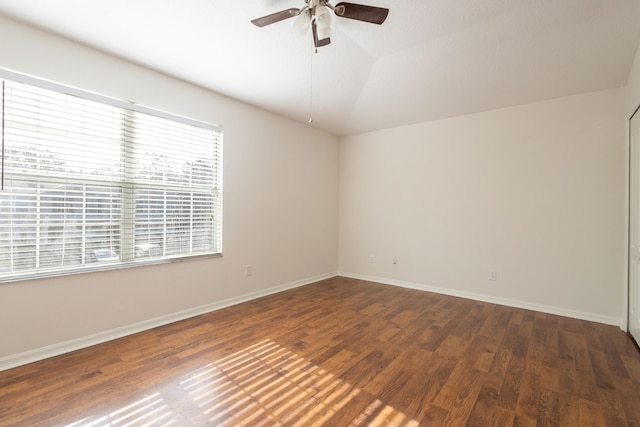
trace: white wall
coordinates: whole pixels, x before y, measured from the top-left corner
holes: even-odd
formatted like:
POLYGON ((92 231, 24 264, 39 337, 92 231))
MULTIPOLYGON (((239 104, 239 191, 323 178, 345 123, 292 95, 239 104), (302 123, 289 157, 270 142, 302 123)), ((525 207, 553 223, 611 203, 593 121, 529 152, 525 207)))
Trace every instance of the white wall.
POLYGON ((0 369, 145 327, 206 308, 335 275, 337 268, 338 138, 281 118, 179 81, 0 17, 0 67, 6 68, 182 115, 222 125, 224 130, 224 256, 220 258, 39 280, 0 284, 0 369), (253 277, 244 277, 244 264, 253 264, 253 277))
POLYGON ((536 309, 623 326, 625 295, 624 248, 625 224, 625 137, 624 90, 615 89, 343 138, 340 151, 340 273, 346 275, 536 309), (488 281, 489 270, 497 270, 498 281, 488 281), (369 255, 375 255, 375 263, 369 263, 369 255), (392 265, 392 258, 398 258, 398 266, 392 265))

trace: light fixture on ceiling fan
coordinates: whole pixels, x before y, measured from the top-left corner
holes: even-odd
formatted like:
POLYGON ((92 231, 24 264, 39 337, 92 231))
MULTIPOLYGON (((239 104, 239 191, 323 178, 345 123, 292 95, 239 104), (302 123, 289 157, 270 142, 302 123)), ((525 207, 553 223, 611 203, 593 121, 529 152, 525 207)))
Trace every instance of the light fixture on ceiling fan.
POLYGON ((314 39, 314 44, 316 48, 330 44, 331 26, 331 16, 330 11, 334 12, 336 16, 380 25, 385 21, 390 9, 344 2, 339 3, 334 6, 325 0, 305 0, 306 5, 302 9, 295 8, 291 8, 258 18, 252 20, 251 22, 258 27, 263 27, 293 17, 298 17, 294 23, 294 27, 302 33, 305 33, 311 25, 314 39))

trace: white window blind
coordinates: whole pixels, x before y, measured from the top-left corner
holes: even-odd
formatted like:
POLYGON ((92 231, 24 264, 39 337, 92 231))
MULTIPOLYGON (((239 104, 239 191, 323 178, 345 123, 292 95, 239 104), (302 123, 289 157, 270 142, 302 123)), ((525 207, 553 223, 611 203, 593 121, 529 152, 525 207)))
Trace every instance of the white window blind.
POLYGON ((0 192, 0 281, 26 277, 54 275, 90 269, 114 268, 219 254, 221 250, 221 205, 222 133, 221 128, 52 84, 18 75, 18 79, 2 79, 3 188, 0 192))

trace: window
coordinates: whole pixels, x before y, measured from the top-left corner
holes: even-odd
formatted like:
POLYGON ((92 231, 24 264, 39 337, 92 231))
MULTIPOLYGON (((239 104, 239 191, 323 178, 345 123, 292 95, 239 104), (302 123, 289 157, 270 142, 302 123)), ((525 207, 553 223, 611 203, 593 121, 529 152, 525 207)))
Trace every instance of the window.
POLYGON ((0 193, 0 281, 56 275, 90 269, 117 268, 155 262, 165 262, 221 253, 221 199, 222 133, 219 127, 41 81, 1 70, 2 94, 3 189, 0 193))

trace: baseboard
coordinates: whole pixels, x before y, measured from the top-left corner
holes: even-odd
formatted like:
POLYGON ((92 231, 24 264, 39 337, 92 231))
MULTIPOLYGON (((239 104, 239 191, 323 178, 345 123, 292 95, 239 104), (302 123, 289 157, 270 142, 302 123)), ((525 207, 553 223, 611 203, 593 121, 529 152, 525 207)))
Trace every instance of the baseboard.
POLYGON ((339 272, 338 275, 342 277, 352 278, 412 289, 431 292, 501 305, 530 310, 588 321, 616 326, 624 331, 624 322, 622 318, 611 317, 593 313, 585 312, 559 307, 532 303, 525 301, 511 299, 473 293, 409 282, 345 272, 339 272))
POLYGON ((329 273, 285 284, 232 298, 219 301, 163 316, 158 317, 122 327, 67 341, 13 355, 0 358, 0 371, 6 370, 81 349, 161 326, 204 314, 241 303, 334 277, 337 273, 329 273))
POLYGON ((623 319, 558 307, 538 304, 523 301, 466 292, 411 282, 345 272, 339 272, 316 276, 228 299, 155 318, 118 328, 28 351, 0 358, 0 371, 6 370, 102 343, 147 330, 193 317, 266 296, 338 276, 363 280, 395 286, 459 297, 501 305, 531 310, 616 326, 622 329, 624 324, 623 319))

